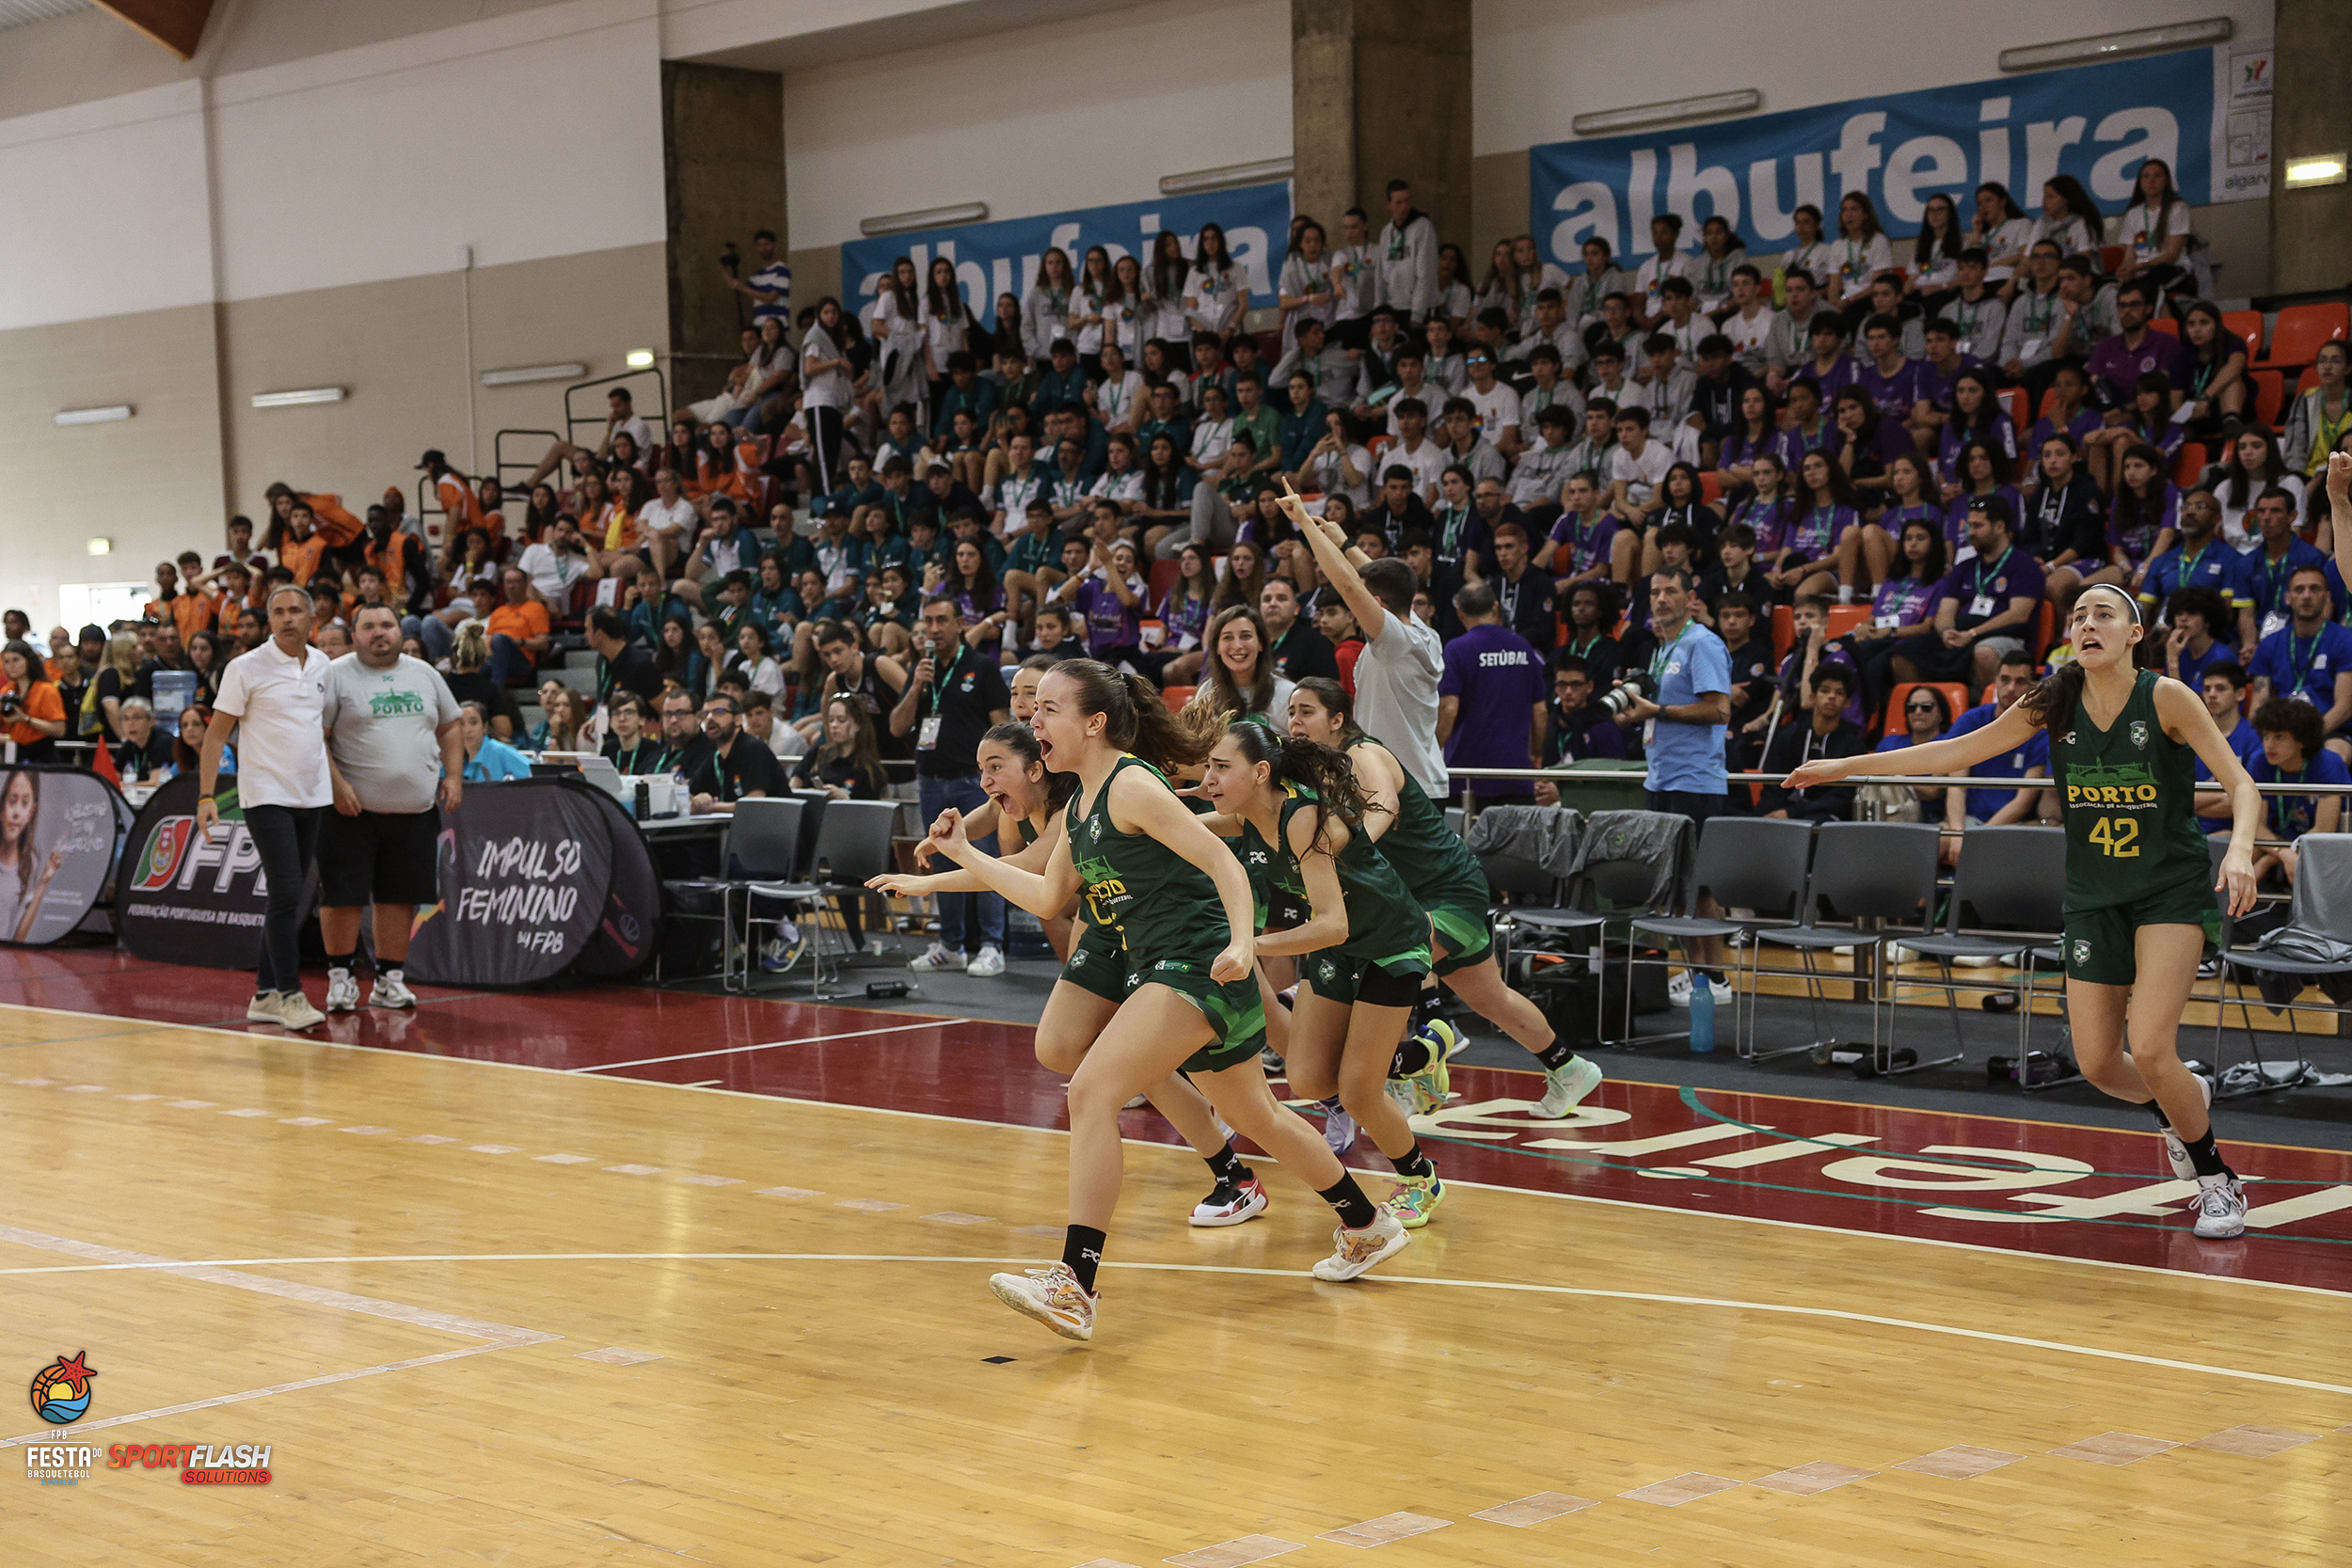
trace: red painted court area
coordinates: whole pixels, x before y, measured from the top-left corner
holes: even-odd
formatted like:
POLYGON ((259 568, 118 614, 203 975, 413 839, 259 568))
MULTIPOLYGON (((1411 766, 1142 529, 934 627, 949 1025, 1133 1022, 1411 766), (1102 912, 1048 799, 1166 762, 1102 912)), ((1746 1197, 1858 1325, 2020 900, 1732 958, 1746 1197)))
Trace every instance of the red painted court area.
MULTIPOLYGON (((2052 1123, 1611 1080, 1565 1121, 1536 1121, 1525 1102, 1539 1082, 1533 1074, 1463 1067, 1454 1072, 1454 1101, 1416 1125, 1451 1181, 2352 1291, 2352 1154, 2273 1146, 2224 1146, 2250 1186, 2249 1235, 2231 1243, 2198 1243, 2180 1206, 2192 1186, 2170 1178, 2155 1135, 2052 1123)), ((531 994, 469 994, 425 990, 413 1015, 364 1011, 333 1019, 319 1037, 361 1046, 988 1122, 1058 1128, 1065 1120, 1061 1081, 1034 1063, 1028 1026, 920 1014, 614 987, 531 994)), ((250 981, 244 974, 142 963, 112 951, 0 951, 0 1003, 242 1031, 250 981)), ((1133 1138, 1178 1142, 1156 1114, 1137 1110, 1125 1118, 1133 1138)), ((1350 1161, 1377 1170, 1383 1164, 1366 1145, 1350 1161)))

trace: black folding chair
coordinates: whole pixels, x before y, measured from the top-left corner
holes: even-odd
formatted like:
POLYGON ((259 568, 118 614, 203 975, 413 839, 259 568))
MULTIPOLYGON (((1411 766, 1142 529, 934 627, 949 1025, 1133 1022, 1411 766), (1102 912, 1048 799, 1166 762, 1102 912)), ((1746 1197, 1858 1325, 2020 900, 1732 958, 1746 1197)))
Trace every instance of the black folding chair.
POLYGON ((1963 834, 1944 931, 1903 941, 1903 946, 1937 961, 1956 1047, 1964 1052, 1957 991, 1998 992, 2019 988, 2018 1081, 2022 1088, 2033 1089, 2029 1044, 2039 964, 2060 963, 2066 847, 2063 828, 2033 826, 1970 827, 1963 834), (1962 958, 2004 962, 2021 971, 2019 987, 1957 980, 1952 965, 1962 958))
POLYGON ((1885 944, 1895 939, 1911 947, 1931 928, 1935 904, 1940 829, 1931 823, 1832 823, 1822 824, 1817 832, 1804 921, 1793 927, 1765 927, 1757 930, 1757 942, 1792 947, 1801 955, 1815 1040, 1803 1048, 1819 1056, 1836 1044, 1823 1031, 1820 1011, 1822 974, 1816 955, 1849 944, 1854 949, 1856 975, 1863 974, 1867 958, 1870 1037, 1866 1064, 1872 1074, 1913 1070, 1958 1060, 1958 1056, 1896 1065, 1892 1053, 1893 988, 1879 983, 1885 944), (1867 932, 1854 923, 1867 919, 1889 923, 1867 932), (1884 1032, 1878 1022, 1883 992, 1888 1018, 1884 1032), (1824 918, 1824 909, 1835 911, 1835 920, 1824 918))
MULTIPOLYGON (((1630 922, 1630 932, 1681 942, 1694 987, 1701 982, 1695 947, 1698 940, 1755 933, 1765 927, 1796 925, 1804 894, 1814 832, 1811 822, 1783 818, 1721 816, 1708 820, 1701 831, 1689 905, 1682 915, 1637 917, 1630 922), (1707 917, 1696 914, 1700 894, 1710 894, 1721 909, 1749 909, 1757 912, 1746 918, 1707 917)), ((1736 1052, 1752 1063, 1808 1048, 1797 1047, 1758 1054, 1753 1045, 1761 947, 1749 942, 1747 1033, 1743 1040, 1740 1027, 1740 964, 1733 961, 1733 1031, 1736 1052)))
MULTIPOLYGON (((822 1000, 838 994, 841 961, 850 950, 846 923, 839 923, 832 952, 825 935, 835 928, 822 919, 830 898, 870 896, 866 881, 895 869, 892 847, 899 803, 896 800, 828 800, 814 841, 802 863, 808 874, 799 880, 747 883, 749 895, 807 912, 812 995, 822 1000)), ((755 923, 780 924, 784 916, 746 918, 746 929, 755 923)))

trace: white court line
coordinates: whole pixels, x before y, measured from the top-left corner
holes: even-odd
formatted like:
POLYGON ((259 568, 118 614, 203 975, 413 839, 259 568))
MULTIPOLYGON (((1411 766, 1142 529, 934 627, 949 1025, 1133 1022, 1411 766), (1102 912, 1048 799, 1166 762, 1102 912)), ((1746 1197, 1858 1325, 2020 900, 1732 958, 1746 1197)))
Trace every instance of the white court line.
POLYGON ((800 1038, 725 1048, 559 1070, 577 1075, 596 1074, 641 1066, 664 1064, 677 1061, 748 1053, 901 1032, 946 1027, 952 1022, 963 1021, 937 1020, 926 1022, 874 1028, 800 1038))
MULTIPOLYGON (((1363 1283, 1556 1295, 1834 1320, 2349 1396, 2352 1386, 1965 1327, 1820 1307, 1531 1283, 1387 1275, 1364 1276, 1363 1283)), ((192 1269, 270 1266, 536 1261, 816 1261, 866 1263, 1032 1264, 1034 1258, 899 1255, 691 1252, 687 1253, 568 1253, 249 1259, 179 1264, 167 1259, 0 1271, 0 1275, 48 1274, 148 1268, 192 1269)), ((1306 1271, 1256 1267, 1144 1262, 1104 1262, 1107 1269, 1312 1280, 1306 1271)))
MULTIPOLYGON (((1647 1216, 1668 1215, 1971 1253, 2014 1261, 2034 1261, 2147 1275, 2166 1278, 2344 1299, 2352 1291, 2129 1262, 1746 1214, 1740 1214, 1504 1184, 1457 1180, 1448 1183, 1468 1190, 1495 1191, 1556 1201, 1632 1211, 1647 1216)), ((527 1063, 401 1052, 383 1047, 291 1036, 266 1036, 215 1026, 167 1023, 18 1003, 0 1003, 0 1009, 80 1018, 102 1018, 141 1024, 133 1034, 164 1028, 212 1034, 250 1043, 257 1040, 531 1073, 572 1076, 578 1071, 527 1063)), ((977 1117, 783 1096, 751 1090, 696 1087, 653 1079, 620 1077, 598 1082, 668 1091, 727 1096, 771 1105, 779 1104, 1040 1133, 1067 1138, 1068 1130, 977 1117)), ((1189 1154, 1189 1150, 1155 1140, 1122 1137, 1123 1145, 1189 1154)), ((2301 1146, 2265 1146, 2318 1153, 2338 1152, 2301 1146)), ((2033 1127, 2066 1125, 2010 1118, 2033 1127)), ((979 1022, 940 1018, 934 1022, 979 1022)))
MULTIPOLYGON (((86 1264, 62 1266, 63 1270, 145 1270, 168 1272, 182 1277, 405 1323, 419 1327, 485 1339, 485 1344, 238 1392, 177 1405, 75 1424, 72 1431, 83 1432, 223 1405, 501 1350, 559 1339, 563 1336, 490 1323, 320 1287, 231 1272, 235 1265, 172 1259, 0 1225, 0 1242, 91 1259, 86 1264)), ((59 1440, 60 1428, 50 1429, 0 1440, 0 1449, 59 1440)))

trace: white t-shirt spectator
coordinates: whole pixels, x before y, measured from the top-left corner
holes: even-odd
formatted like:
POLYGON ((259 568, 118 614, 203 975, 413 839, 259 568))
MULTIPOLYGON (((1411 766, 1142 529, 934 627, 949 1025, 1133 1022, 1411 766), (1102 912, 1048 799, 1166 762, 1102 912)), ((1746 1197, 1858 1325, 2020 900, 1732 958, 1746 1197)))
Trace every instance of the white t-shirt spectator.
POLYGON ((1462 394, 1477 411, 1482 437, 1490 442, 1499 442, 1503 429, 1519 425, 1521 421, 1521 401, 1519 395, 1511 386, 1498 380, 1489 391, 1481 392, 1473 385, 1462 394))
POLYGON ((2069 213, 2055 220, 2044 214, 2036 215, 2032 221, 2026 248, 2046 239, 2058 245, 2062 258, 2085 253, 2097 260, 2100 243, 2087 221, 2077 214, 2069 213))
POLYGON ((657 498, 642 506, 637 517, 649 539, 655 535, 669 533, 680 535, 682 539, 691 539, 696 521, 696 514, 692 504, 682 497, 676 502, 666 505, 657 498))
POLYGON ((1732 342, 1736 358, 1753 372, 1761 372, 1766 366, 1765 344, 1773 327, 1781 320, 1781 312, 1767 304, 1750 319, 1735 309, 1724 318, 1719 328, 1732 342))
POLYGON ((1233 422, 1230 417, 1219 420, 1203 420, 1195 425, 1192 432, 1191 456, 1204 467, 1223 455, 1232 445, 1233 422))
POLYGON ((1359 477, 1359 483, 1351 485, 1345 482, 1340 455, 1328 452, 1310 457, 1305 469, 1308 479, 1308 488, 1327 495, 1337 493, 1345 495, 1359 513, 1368 508, 1375 476, 1375 462, 1367 449, 1351 443, 1346 448, 1346 463, 1359 477))
POLYGON ((1660 308, 1660 292, 1666 277, 1675 277, 1694 279, 1696 265, 1693 257, 1682 251, 1666 255, 1653 255, 1641 264, 1636 274, 1636 288, 1645 297, 1647 312, 1655 314, 1660 308))
MULTIPOLYGON (((2034 238, 2036 223, 2034 218, 2023 215, 2003 221, 1986 235, 1984 245, 1989 259, 2026 253, 2034 238)), ((2014 265, 1989 264, 1985 277, 1988 283, 1998 283, 2015 276, 2017 269, 2014 265)))
POLYGON ((237 791, 244 806, 271 805, 304 808, 331 806, 333 798, 323 717, 331 660, 320 650, 305 645, 298 659, 284 653, 274 638, 230 661, 222 673, 215 711, 240 721, 232 742, 238 760, 237 791))
MULTIPOLYGON (((2153 226, 2149 211, 2144 202, 2135 201, 2122 215, 2118 238, 2133 260, 2143 265, 2151 263, 2174 238, 2191 237, 2193 222, 2189 207, 2185 201, 2174 199, 2166 211, 2163 223, 2164 236, 2160 243, 2150 238, 2153 226)), ((2182 259, 2185 262, 2187 252, 2185 247, 2182 259)))
POLYGON ((1365 732, 1383 743, 1434 800, 1443 800, 1449 789, 1448 770, 1437 736, 1439 681, 1443 673, 1443 645, 1435 630, 1409 613, 1402 618, 1391 612, 1384 615, 1379 633, 1368 641, 1355 666, 1356 718, 1365 732))
POLYGON ((1653 438, 1646 441, 1638 459, 1622 444, 1612 451, 1610 479, 1613 483, 1619 481, 1627 483, 1629 499, 1646 504, 1655 486, 1662 481, 1676 460, 1674 449, 1665 441, 1653 438))
MULTIPOLYGON (((851 404, 850 379, 843 370, 834 368, 805 377, 803 403, 810 406, 844 409, 851 404)), ((810 360, 836 360, 842 356, 840 348, 818 321, 813 319, 803 337, 803 366, 810 360)))
POLYGON ((1415 489, 1433 504, 1449 457, 1445 448, 1424 438, 1416 451, 1407 451, 1403 440, 1392 441, 1375 459, 1381 470, 1392 466, 1404 466, 1413 471, 1415 489))
POLYGON ((542 541, 527 546, 516 559, 516 565, 526 574, 540 595, 560 611, 565 609, 571 588, 587 571, 587 562, 577 553, 558 550, 542 541))
POLYGON ((753 311, 753 321, 755 325, 771 318, 784 318, 788 328, 791 311, 792 271, 788 264, 781 258, 755 271, 746 281, 754 289, 775 293, 780 296, 773 301, 755 301, 753 311))
POLYGON ((1830 242, 1830 252, 1842 291, 1841 298, 1851 300, 1864 295, 1872 277, 1893 267, 1892 247, 1887 236, 1883 231, 1861 242, 1842 235, 1830 242))

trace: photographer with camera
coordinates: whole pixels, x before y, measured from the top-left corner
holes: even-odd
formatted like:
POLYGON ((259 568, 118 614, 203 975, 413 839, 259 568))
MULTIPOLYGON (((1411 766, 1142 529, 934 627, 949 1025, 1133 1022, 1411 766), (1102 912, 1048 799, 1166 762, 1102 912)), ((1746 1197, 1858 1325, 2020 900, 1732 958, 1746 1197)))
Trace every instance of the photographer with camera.
POLYGON ((723 246, 719 261, 732 290, 753 301, 752 322, 755 326, 771 317, 781 319, 789 326, 792 276, 790 267, 778 255, 777 238, 771 230, 761 229, 754 235, 754 249, 759 264, 748 280, 739 277, 741 255, 731 239, 723 246))
MULTIPOLYGON (((1651 629, 1657 645, 1645 670, 1629 672, 1601 702, 1602 707, 1640 723, 1647 764, 1645 783, 1646 810, 1688 816, 1701 830, 1708 819, 1729 810, 1724 737, 1730 714, 1730 673, 1727 650, 1716 634, 1692 618, 1694 596, 1689 570, 1668 565, 1651 576, 1651 629)), ((1730 1001, 1730 988, 1721 979, 1722 950, 1720 938, 1699 942, 1699 959, 1719 1004, 1730 1001)), ((1687 970, 1669 979, 1669 1002, 1688 1006, 1693 983, 1687 970)), ((1701 913, 1713 913, 1712 898, 1702 898, 1701 913)))
POLYGON ((57 686, 46 679, 46 662, 28 641, 11 639, 0 651, 0 731, 14 747, 14 761, 21 763, 53 763, 57 760, 56 740, 66 733, 66 713, 57 686))

